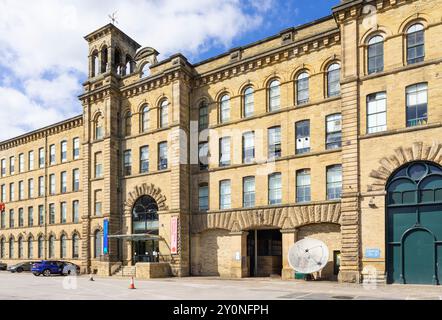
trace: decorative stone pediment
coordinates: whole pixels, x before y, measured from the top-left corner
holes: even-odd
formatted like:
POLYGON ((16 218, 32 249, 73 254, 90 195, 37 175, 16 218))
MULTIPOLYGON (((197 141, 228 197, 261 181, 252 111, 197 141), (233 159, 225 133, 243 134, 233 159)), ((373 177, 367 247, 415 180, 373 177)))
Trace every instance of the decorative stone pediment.
POLYGON ((159 211, 167 211, 168 209, 166 202, 166 197, 162 194, 162 190, 153 184, 149 184, 145 183, 135 187, 132 191, 127 194, 125 204, 124 202, 125 208, 125 213, 129 215, 136 201, 141 197, 146 195, 152 197, 157 203, 159 211))
POLYGON ((432 146, 421 142, 416 142, 409 148, 401 147, 394 150, 394 154, 388 157, 384 157, 379 161, 380 165, 378 169, 374 170, 370 173, 370 177, 374 179, 374 181, 366 187, 368 191, 384 191, 388 180, 393 173, 404 164, 415 161, 430 161, 442 165, 442 144, 438 142, 433 142, 432 146))
POLYGON ((335 202, 331 203, 316 204, 301 206, 294 206, 235 211, 221 212, 197 215, 192 216, 191 229, 192 233, 199 233, 208 230, 217 229, 228 230, 232 232, 244 231, 259 228, 294 229, 305 225, 327 223, 340 224, 341 218, 341 206, 340 202, 335 202))

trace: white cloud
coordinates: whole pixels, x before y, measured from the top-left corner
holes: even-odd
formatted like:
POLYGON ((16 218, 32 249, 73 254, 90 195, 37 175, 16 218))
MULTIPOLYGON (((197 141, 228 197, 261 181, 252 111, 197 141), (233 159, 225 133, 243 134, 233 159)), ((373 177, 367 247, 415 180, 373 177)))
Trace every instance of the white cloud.
POLYGON ((75 113, 82 112, 76 97, 81 91, 81 82, 84 78, 87 70, 87 44, 82 37, 109 22, 108 14, 117 11, 119 27, 144 46, 152 46, 162 53, 163 57, 180 51, 192 59, 213 45, 221 45, 227 48, 235 38, 262 25, 264 12, 270 8, 272 0, 164 0, 97 0, 93 1, 81 0, 50 0, 28 1, 0 0, 0 73, 0 85, 1 119, 9 123, 11 130, 0 130, 0 140, 8 138, 29 128, 35 129, 49 121, 59 121, 75 113), (46 121, 37 118, 30 118, 28 124, 18 120, 12 112, 22 115, 32 111, 39 110, 48 114, 46 121), (15 105, 10 109, 6 102, 15 105))

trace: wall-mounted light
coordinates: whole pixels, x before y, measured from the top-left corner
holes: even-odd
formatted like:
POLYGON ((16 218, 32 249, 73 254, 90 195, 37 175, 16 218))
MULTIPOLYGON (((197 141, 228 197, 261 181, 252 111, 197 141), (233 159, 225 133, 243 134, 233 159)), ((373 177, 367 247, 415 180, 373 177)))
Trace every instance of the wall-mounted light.
POLYGON ((374 197, 370 199, 369 203, 369 207, 372 208, 377 208, 377 207, 375 203, 375 199, 374 197))

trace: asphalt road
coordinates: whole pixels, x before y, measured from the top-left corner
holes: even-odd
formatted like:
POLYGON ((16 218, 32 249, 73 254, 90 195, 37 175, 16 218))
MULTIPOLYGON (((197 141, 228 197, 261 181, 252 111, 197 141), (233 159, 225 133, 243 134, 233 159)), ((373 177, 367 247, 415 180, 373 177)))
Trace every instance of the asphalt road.
POLYGON ((135 281, 135 290, 129 290, 130 278, 96 278, 92 283, 87 276, 77 277, 36 277, 31 274, 11 274, 7 272, 0 272, 0 300, 27 300, 31 299, 42 300, 275 300, 417 300, 442 300, 442 287, 430 286, 413 286, 391 285, 368 286, 327 282, 284 281, 277 279, 251 279, 229 280, 214 278, 182 278, 158 279, 147 281, 135 281))

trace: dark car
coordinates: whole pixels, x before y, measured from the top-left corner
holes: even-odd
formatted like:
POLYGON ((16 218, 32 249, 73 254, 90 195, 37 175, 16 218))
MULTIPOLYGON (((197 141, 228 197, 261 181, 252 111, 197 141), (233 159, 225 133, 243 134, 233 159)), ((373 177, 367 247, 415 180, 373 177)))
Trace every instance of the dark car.
POLYGON ((7 270, 7 264, 3 263, 0 262, 0 270, 5 271, 7 270))
POLYGON ((24 263, 19 263, 15 265, 9 267, 8 270, 9 271, 13 273, 17 272, 18 273, 27 272, 31 271, 32 265, 36 262, 22 262, 24 263))
POLYGON ((35 276, 39 276, 42 275, 47 277, 51 275, 63 275, 63 271, 65 264, 64 262, 60 261, 42 261, 33 264, 31 271, 35 276))
POLYGON ((63 271, 62 270, 63 275, 79 275, 80 273, 80 268, 79 266, 69 262, 65 262, 64 264, 63 271))

